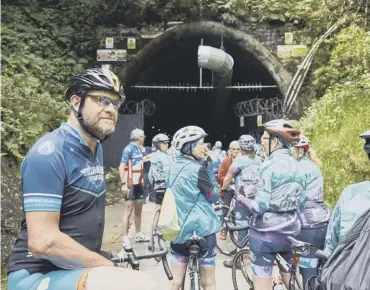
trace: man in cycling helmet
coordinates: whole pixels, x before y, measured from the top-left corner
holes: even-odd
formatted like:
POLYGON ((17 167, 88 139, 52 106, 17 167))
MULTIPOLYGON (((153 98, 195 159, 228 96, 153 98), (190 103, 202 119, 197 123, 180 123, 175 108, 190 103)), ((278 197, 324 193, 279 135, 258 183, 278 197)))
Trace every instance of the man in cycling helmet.
MULTIPOLYGON (((329 223, 325 241, 325 251, 328 256, 332 253, 335 247, 338 243, 341 237, 346 234, 348 230, 352 227, 357 220, 364 212, 370 208, 370 182, 369 180, 350 185, 345 188, 341 194, 339 199, 334 209, 329 223)), ((359 136, 365 141, 364 149, 370 161, 370 129, 359 136)))
MULTIPOLYGON (((296 236, 300 233, 301 225, 297 211, 299 208, 303 212, 306 192, 305 177, 298 169, 298 162, 292 158, 290 149, 291 143, 299 141, 299 131, 284 120, 274 120, 263 124, 265 130, 261 141, 266 155, 268 156, 259 169, 259 177, 256 196, 252 199, 240 195, 236 198, 254 213, 249 222, 249 243, 251 254, 254 290, 270 289, 272 281, 271 276, 276 253, 279 253, 288 262, 292 260, 292 252, 287 237, 290 236, 296 236)), ((285 269, 281 269, 282 278, 287 287, 289 281, 289 274, 285 269)))
POLYGON ((119 170, 121 182, 121 189, 125 199, 124 208, 124 212, 122 222, 123 240, 128 239, 129 223, 133 210, 135 213, 135 227, 136 233, 135 242, 146 242, 150 239, 141 232, 142 206, 145 201, 144 182, 143 176, 144 156, 141 147, 143 145, 145 138, 144 130, 136 128, 131 132, 130 137, 131 142, 123 149, 121 163, 119 167, 119 170))
POLYGON ((150 183, 154 186, 155 198, 155 203, 158 208, 162 204, 166 188, 165 180, 169 171, 170 163, 169 157, 167 153, 168 147, 170 140, 168 136, 164 134, 160 133, 155 136, 152 141, 153 147, 154 145, 157 150, 152 156, 150 160, 151 164, 149 172, 149 179, 150 183))
POLYGON ((106 188, 103 169, 103 155, 101 143, 114 131, 118 115, 118 110, 125 98, 124 92, 117 76, 108 70, 89 69, 72 78, 64 97, 69 103, 71 110, 68 120, 57 129, 37 140, 28 153, 21 166, 21 177, 25 218, 22 222, 20 233, 11 252, 8 268, 8 290, 28 290, 45 289, 52 290, 73 289, 83 290, 123 289, 144 289, 151 277, 138 272, 115 267, 111 261, 103 256, 101 250, 104 227, 106 188))
MULTIPOLYGON (((235 191, 236 195, 241 195, 253 199, 256 195, 258 179, 258 170, 262 162, 260 158, 255 153, 254 148, 256 141, 251 135, 241 135, 238 141, 242 153, 234 159, 223 182, 222 190, 227 189, 234 178, 236 187, 235 191)), ((236 202, 235 207, 235 214, 236 224, 239 226, 243 226, 248 225, 249 218, 252 214, 245 205, 239 202, 236 202)), ((240 231, 238 235, 238 240, 241 244, 247 235, 247 231, 240 231)), ((224 266, 230 268, 232 267, 232 260, 223 262, 224 266)))
POLYGON ((200 244, 202 256, 200 260, 200 283, 204 290, 215 290, 216 239, 215 234, 219 231, 220 221, 212 206, 219 198, 220 194, 219 188, 213 173, 211 164, 204 162, 204 158, 208 154, 204 140, 206 134, 202 128, 195 126, 187 126, 177 131, 173 138, 173 145, 180 154, 174 163, 172 163, 166 183, 167 188, 173 192, 177 210, 179 225, 181 229, 177 238, 171 245, 172 253, 172 268, 173 277, 172 290, 179 290, 183 282, 183 278, 186 272, 189 254, 189 246, 187 242, 194 234, 204 239, 200 244))

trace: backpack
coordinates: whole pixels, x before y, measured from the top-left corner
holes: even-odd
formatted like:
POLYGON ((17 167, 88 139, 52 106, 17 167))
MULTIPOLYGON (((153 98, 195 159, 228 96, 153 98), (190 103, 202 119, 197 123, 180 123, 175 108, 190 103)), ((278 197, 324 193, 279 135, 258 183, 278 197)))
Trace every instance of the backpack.
POLYGON ((340 240, 328 260, 325 264, 323 270, 318 278, 319 290, 370 290, 370 208, 362 214, 351 228, 340 240))

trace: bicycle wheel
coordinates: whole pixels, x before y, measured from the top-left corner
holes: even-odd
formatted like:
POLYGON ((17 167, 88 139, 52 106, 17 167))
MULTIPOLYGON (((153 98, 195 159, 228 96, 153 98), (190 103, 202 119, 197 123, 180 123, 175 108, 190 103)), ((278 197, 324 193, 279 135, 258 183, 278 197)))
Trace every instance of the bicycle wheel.
POLYGON ((253 290, 253 286, 251 268, 250 251, 247 249, 243 249, 236 253, 236 254, 233 259, 232 272, 232 278, 233 282, 234 290, 243 289, 245 289, 245 285, 246 285, 250 288, 249 289, 253 290))
POLYGON ((191 272, 192 278, 190 280, 190 290, 201 290, 200 287, 200 280, 199 273, 195 272, 193 272, 192 274, 191 272))
POLYGON ((220 252, 221 253, 227 256, 232 256, 237 252, 237 248, 235 244, 232 241, 230 237, 230 232, 228 232, 225 224, 224 223, 222 229, 217 235, 216 233, 217 243, 217 248, 220 252), (222 233, 225 233, 225 239, 221 239, 222 235, 222 233))
POLYGON ((155 212, 151 226, 150 235, 150 239, 148 247, 148 250, 154 252, 155 250, 155 236, 157 233, 157 226, 160 214, 160 208, 155 211, 155 212))
POLYGON ((307 290, 316 290, 316 286, 317 276, 312 276, 314 277, 310 277, 307 281, 304 289, 307 290))

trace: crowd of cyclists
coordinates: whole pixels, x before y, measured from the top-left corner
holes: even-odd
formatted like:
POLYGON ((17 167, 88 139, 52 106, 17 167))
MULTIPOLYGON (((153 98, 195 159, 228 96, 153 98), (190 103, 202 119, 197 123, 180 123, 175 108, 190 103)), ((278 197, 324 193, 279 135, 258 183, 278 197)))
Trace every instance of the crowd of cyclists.
MULTIPOLYGON (((237 225, 248 225, 250 230, 238 233, 238 241, 242 240, 248 235, 254 286, 256 290, 272 288, 272 271, 276 253, 282 255, 286 261, 292 261, 292 252, 287 237, 292 236, 315 247, 300 260, 300 271, 304 282, 317 274, 318 259, 315 252, 322 248, 329 256, 340 239, 351 227, 362 213, 370 207, 370 181, 347 186, 341 195, 333 212, 324 200, 323 184, 324 179, 319 162, 308 139, 288 121, 280 119, 263 123, 264 133, 259 141, 250 135, 243 135, 230 143, 227 153, 223 151, 221 142, 216 142, 213 148, 206 140, 208 134, 199 126, 187 126, 178 130, 171 139, 164 134, 157 134, 151 142, 156 151, 145 159, 141 147, 145 139, 144 130, 134 128, 130 137, 131 141, 123 150, 120 168, 121 188, 125 201, 123 220, 123 240, 127 239, 130 216, 135 211, 136 242, 148 240, 141 232, 141 213, 144 196, 143 177, 143 163, 150 160, 149 180, 154 187, 156 208, 160 207, 169 189, 173 195, 176 205, 178 223, 180 227, 175 240, 171 241, 173 282, 171 290, 180 290, 190 254, 186 243, 195 233, 204 239, 200 244, 203 255, 200 261, 200 284, 204 290, 217 289, 215 277, 217 234, 221 240, 226 238, 226 232, 220 232, 222 216, 214 210, 214 204, 220 200, 226 205, 230 204, 232 197, 236 197, 235 216, 237 225)), ((119 109, 125 98, 123 90, 117 77, 110 70, 90 69, 74 77, 64 96, 71 106, 71 113, 67 122, 54 131, 40 138, 30 150, 22 165, 21 173, 25 216, 19 236, 12 251, 9 263, 9 289, 23 290, 28 289, 157 289, 150 277, 125 269, 117 269, 114 263, 100 255, 104 225, 104 203, 105 189, 101 144, 114 131, 119 109), (108 284, 98 280, 116 281, 108 284)), ((364 148, 370 160, 370 130, 359 136, 366 141, 364 148)), ((289 284, 289 274, 283 269, 279 269, 285 285, 289 284)), ((224 261, 224 267, 231 267, 231 261, 224 261)))

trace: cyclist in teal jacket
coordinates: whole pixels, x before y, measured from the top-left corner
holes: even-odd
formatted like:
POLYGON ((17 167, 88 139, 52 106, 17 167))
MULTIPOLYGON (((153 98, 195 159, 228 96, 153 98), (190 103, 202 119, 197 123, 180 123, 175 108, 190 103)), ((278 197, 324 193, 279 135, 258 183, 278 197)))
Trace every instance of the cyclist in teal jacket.
POLYGON ((298 160, 298 170, 304 174, 306 178, 306 182, 307 198, 304 211, 300 213, 302 225, 301 226, 301 232, 298 238, 300 240, 309 243, 315 247, 306 255, 300 258, 300 271, 302 275, 304 286, 310 277, 318 275, 317 271, 318 261, 316 257, 316 253, 318 249, 323 249, 324 245, 327 228, 331 213, 331 209, 324 203, 323 196, 323 176, 319 166, 320 162, 315 156, 313 152, 310 148, 310 143, 308 138, 300 134, 300 140, 294 147, 292 151, 294 159, 298 160))
POLYGON ((170 166, 170 158, 167 153, 168 147, 170 140, 168 136, 164 134, 160 133, 155 136, 152 141, 153 147, 154 145, 157 150, 153 155, 150 160, 151 166, 149 172, 149 181, 153 186, 155 194, 155 204, 158 209, 162 204, 166 188, 165 180, 167 176, 170 166))
MULTIPOLYGON (((343 191, 335 207, 331 218, 325 240, 325 252, 330 255, 341 238, 353 225, 364 212, 370 208, 370 180, 365 181, 347 186, 343 191)), ((370 161, 370 129, 359 136, 365 140, 364 149, 370 161)))
POLYGON ((220 191, 213 172, 212 162, 204 161, 206 155, 210 155, 204 143, 204 139, 206 135, 203 129, 196 126, 187 126, 177 131, 173 138, 173 145, 180 153, 175 162, 172 163, 166 183, 167 187, 172 191, 175 199, 179 224, 181 228, 177 240, 171 244, 172 254, 172 269, 173 277, 172 290, 179 290, 182 284, 188 262, 189 252, 188 241, 194 234, 205 239, 200 243, 201 251, 205 254, 200 260, 200 283, 204 290, 212 290, 216 289, 215 282, 215 272, 216 240, 215 233, 219 232, 220 224, 220 220, 213 209, 212 204, 216 202, 220 196, 220 191))
MULTIPOLYGON (((236 199, 244 204, 254 213, 249 222, 250 227, 249 234, 249 244, 251 252, 253 278, 254 290, 271 289, 272 281, 271 275, 276 253, 282 255, 285 260, 289 262, 292 260, 292 252, 286 236, 296 236, 300 233, 301 225, 297 211, 299 209, 304 210, 305 194, 305 176, 298 169, 298 162, 294 160, 289 149, 292 143, 299 141, 299 131, 284 120, 275 120, 264 124, 265 130, 261 140, 267 157, 259 170, 259 174, 258 187, 255 199, 251 199, 239 195, 236 199)), ((288 286, 290 274, 289 273, 281 272, 284 283, 288 286)))

